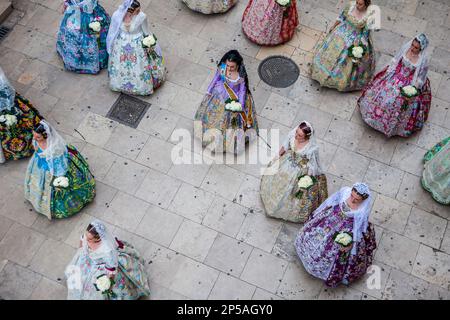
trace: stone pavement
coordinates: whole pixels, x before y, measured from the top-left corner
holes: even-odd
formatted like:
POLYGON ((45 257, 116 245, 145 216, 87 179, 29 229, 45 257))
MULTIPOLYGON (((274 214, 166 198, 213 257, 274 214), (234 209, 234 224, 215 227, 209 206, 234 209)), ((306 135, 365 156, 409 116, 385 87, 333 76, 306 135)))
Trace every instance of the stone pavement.
MULTIPOLYGON (((433 145, 450 134, 450 3, 446 0, 374 0, 382 8, 382 30, 374 34, 378 70, 386 64, 402 43, 419 32, 426 32, 431 40, 433 53, 429 75, 434 96, 429 120, 421 132, 408 139, 396 138, 388 139, 364 125, 355 107, 358 93, 344 94, 318 87, 307 75, 314 45, 338 15, 343 2, 336 0, 299 0, 300 23, 296 37, 286 45, 264 49, 247 41, 240 30, 240 20, 247 1, 241 0, 237 6, 224 15, 205 16, 191 12, 178 0, 140 0, 150 20, 150 27, 159 38, 169 71, 167 82, 151 97, 141 98, 153 105, 136 130, 111 121, 104 117, 119 95, 109 90, 106 70, 95 76, 65 72, 55 50, 56 33, 59 25, 61 0, 14 0, 15 9, 6 22, 15 28, 0 44, 0 64, 18 91, 30 100, 57 129, 86 156, 98 182, 98 194, 94 202, 72 219, 51 222, 34 212, 24 200, 22 183, 28 160, 12 162, 0 167, 0 298, 5 299, 65 299, 66 292, 63 270, 75 252, 81 232, 94 217, 105 221, 118 236, 135 244, 147 260, 153 299, 449 299, 450 272, 450 208, 439 205, 420 187, 423 154, 433 145), (192 129, 194 114, 214 73, 216 60, 229 48, 237 48, 244 54, 261 128, 279 128, 283 134, 304 118, 315 126, 320 146, 321 159, 328 176, 330 193, 357 180, 368 181, 375 194, 371 220, 375 224, 378 241, 375 263, 381 272, 381 287, 369 290, 364 279, 348 287, 329 289, 306 273, 296 258, 292 242, 301 226, 266 218, 258 194, 260 177, 257 165, 173 165, 169 157, 174 144, 169 137, 175 128, 192 129), (301 77, 292 87, 280 90, 269 87, 260 81, 256 70, 261 60, 272 54, 282 54, 292 57, 301 67, 301 77)), ((110 15, 122 0, 101 0, 110 15)))

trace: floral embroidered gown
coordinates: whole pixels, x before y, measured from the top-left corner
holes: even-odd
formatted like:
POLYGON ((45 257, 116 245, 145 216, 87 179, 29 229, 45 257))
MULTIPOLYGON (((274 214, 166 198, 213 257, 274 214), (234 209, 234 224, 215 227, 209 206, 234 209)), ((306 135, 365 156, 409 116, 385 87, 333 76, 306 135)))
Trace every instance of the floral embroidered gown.
MULTIPOLYGON (((300 150, 293 151, 294 146, 291 142, 284 146, 286 152, 279 159, 277 164, 275 159, 269 165, 265 172, 273 171, 276 174, 268 174, 262 176, 260 191, 262 201, 267 215, 272 217, 294 222, 305 222, 309 216, 321 203, 327 199, 328 195, 326 176, 320 172, 318 148, 310 147, 311 142, 300 150), (296 194, 299 191, 297 186, 299 178, 304 175, 308 175, 309 168, 315 168, 312 170, 316 175, 317 182, 310 188, 297 197, 296 194)), ((293 134, 291 141, 296 138, 293 134)))
MULTIPOLYGON (((327 87, 334 88, 340 91, 352 91, 362 89, 371 79, 375 69, 375 58, 372 40, 367 15, 358 21, 351 13, 355 7, 355 2, 352 2, 346 6, 338 18, 339 24, 327 34, 324 40, 316 45, 315 53, 313 59, 311 71, 312 71, 311 77, 323 86, 327 87), (356 64, 348 55, 348 49, 356 43, 365 45, 367 50, 363 57, 356 64)), ((370 6, 366 11, 370 13, 370 6)))
POLYGON ((150 95, 161 85, 165 77, 165 70, 164 61, 159 44, 157 43, 152 53, 148 54, 142 44, 143 37, 150 35, 146 14, 142 12, 133 17, 129 25, 123 22, 120 28, 120 31, 114 41, 109 61, 109 66, 110 88, 114 91, 137 95, 150 95))
POLYGON ((389 65, 374 77, 374 78, 363 91, 358 101, 358 105, 364 122, 373 128, 383 133, 388 137, 397 136, 408 137, 417 131, 421 130, 428 117, 431 105, 432 96, 430 82, 427 77, 419 95, 411 99, 408 104, 399 91, 403 86, 410 85, 414 76, 416 66, 404 55, 400 60, 396 67, 395 72, 388 72, 389 65))
POLYGON ((433 198, 440 203, 444 205, 450 205, 450 137, 448 137, 437 144, 425 154, 424 159, 425 163, 421 181, 423 188, 431 193, 433 198))
POLYGON ((66 69, 73 72, 89 74, 96 74, 102 69, 107 68, 108 58, 108 54, 106 48, 106 38, 110 22, 110 18, 104 9, 98 2, 98 0, 65 0, 66 7, 57 38, 57 51, 63 60, 66 69), (96 19, 100 20, 101 25, 101 29, 98 35, 92 32, 88 25, 96 19))
POLYGON ((79 270, 80 283, 68 286, 68 300, 109 300, 109 298, 96 289, 94 285, 98 277, 104 275, 113 275, 115 283, 111 290, 117 295, 110 300, 134 300, 151 295, 150 294, 147 275, 145 271, 145 262, 141 257, 139 253, 132 245, 127 242, 115 239, 116 252, 105 250, 101 247, 96 250, 92 250, 85 244, 84 235, 82 239, 83 246, 79 248, 66 271, 66 277, 70 278, 70 273, 76 269, 79 270), (117 260, 113 258, 113 254, 118 256, 117 260))
POLYGON ((244 12, 242 19, 242 26, 244 34, 252 41, 260 45, 276 45, 284 43, 292 39, 299 22, 296 1, 292 1, 290 6, 285 9, 273 0, 250 0, 244 12))
POLYGON ((341 283, 348 284, 358 279, 366 274, 368 267, 372 264, 374 252, 376 245, 375 232, 372 224, 369 223, 367 231, 363 235, 361 241, 353 244, 357 246, 355 255, 350 252, 345 253, 340 250, 341 245, 335 243, 333 237, 336 232, 347 232, 352 234, 353 226, 353 217, 350 218, 351 210, 344 200, 343 202, 323 210, 314 212, 297 237, 295 243, 297 253, 306 270, 312 275, 325 281, 325 285, 334 287, 341 283))
POLYGON ((206 14, 224 13, 230 9, 236 4, 238 0, 182 0, 191 10, 206 14))
POLYGON ((252 96, 248 93, 244 78, 238 77, 235 81, 224 76, 217 70, 204 98, 196 113, 195 118, 197 122, 194 127, 194 134, 201 140, 204 147, 210 147, 214 144, 214 151, 219 152, 242 153, 245 149, 245 143, 255 139, 258 131, 258 126, 255 108, 252 96), (234 100, 238 100, 242 107, 244 112, 232 112, 225 110, 226 101, 230 98, 234 100), (220 133, 220 137, 215 137, 214 133, 220 133), (196 127, 201 124, 201 128, 196 127), (221 139, 221 141, 215 139, 221 139))
POLYGON ((83 156, 71 145, 67 145, 67 152, 59 157, 54 159, 51 165, 55 173, 54 177, 50 172, 50 165, 35 141, 33 141, 33 145, 36 149, 34 155, 30 160, 26 173, 24 185, 25 195, 25 199, 29 201, 37 212, 44 215, 49 219, 58 219, 70 217, 78 212, 95 198, 95 181, 83 156), (69 181, 69 187, 65 188, 57 187, 53 187, 53 179, 64 175, 69 181), (64 168, 62 157, 67 157, 68 161, 68 169, 64 168))
POLYGON ((32 105, 29 101, 19 95, 2 75, 3 72, 0 68, 0 116, 4 116, 8 114, 14 115, 17 120, 16 124, 9 126, 4 122, 0 122, 0 164, 6 160, 16 160, 33 155, 34 149, 32 145, 33 136, 32 131, 33 127, 39 123, 42 118, 39 113, 32 105))

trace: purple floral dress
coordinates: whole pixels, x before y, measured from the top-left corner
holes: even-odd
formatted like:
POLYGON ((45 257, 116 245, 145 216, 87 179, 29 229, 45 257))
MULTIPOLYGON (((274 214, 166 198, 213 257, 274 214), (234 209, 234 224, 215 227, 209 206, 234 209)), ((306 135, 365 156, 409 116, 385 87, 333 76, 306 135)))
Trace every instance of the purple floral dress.
POLYGON ((413 79, 416 67, 404 57, 399 62, 394 72, 388 72, 388 67, 376 75, 372 81, 363 91, 358 103, 361 112, 362 118, 369 126, 383 133, 388 137, 396 135, 406 137, 421 129, 428 117, 431 105, 432 96, 430 82, 428 77, 421 89, 420 94, 407 103, 401 94, 400 89, 405 86, 410 85, 413 79))
POLYGON ((353 254, 349 251, 345 253, 340 250, 340 245, 334 242, 334 234, 338 232, 347 232, 352 234, 353 226, 353 218, 347 216, 346 213, 352 211, 345 202, 331 207, 327 207, 322 211, 314 212, 297 237, 295 243, 296 251, 306 270, 315 277, 325 280, 326 285, 334 287, 341 283, 346 284, 350 283, 364 275, 367 271, 368 267, 372 264, 374 251, 376 247, 375 232, 371 223, 360 242, 352 244, 357 246, 356 254, 353 254))

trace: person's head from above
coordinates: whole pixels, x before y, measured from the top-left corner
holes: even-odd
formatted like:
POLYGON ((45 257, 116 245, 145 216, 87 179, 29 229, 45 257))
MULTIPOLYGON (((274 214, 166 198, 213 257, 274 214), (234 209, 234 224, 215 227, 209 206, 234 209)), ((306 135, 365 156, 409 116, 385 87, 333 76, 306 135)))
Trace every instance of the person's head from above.
POLYGON ((357 0, 356 3, 356 7, 358 10, 359 11, 365 11, 371 4, 371 0, 357 0))
POLYGON ((221 60, 219 66, 223 63, 225 64, 229 72, 239 72, 239 70, 243 62, 243 58, 237 50, 230 50, 225 54, 221 60))
POLYGON ((99 233, 96 228, 93 224, 89 224, 86 230, 85 235, 86 240, 89 246, 92 247, 97 245, 101 242, 101 238, 99 233))
POLYGON ((129 13, 133 15, 137 15, 140 11, 141 6, 139 1, 135 0, 133 0, 133 1, 127 11, 129 13))
POLYGON ((302 142, 310 139, 310 138, 312 134, 312 128, 310 124, 308 122, 304 121, 300 123, 300 124, 297 128, 295 135, 296 140, 302 142))
POLYGON ((47 139, 48 135, 46 131, 45 127, 42 123, 38 123, 33 129, 33 132, 32 130, 34 140, 38 142, 41 142, 47 139))
POLYGON ((351 193, 348 202, 354 206, 357 207, 367 199, 369 198, 370 194, 369 188, 366 184, 362 183, 355 183, 352 187, 351 193))
POLYGON ((428 39, 425 34, 422 33, 414 38, 411 44, 411 45, 410 49, 412 53, 417 55, 418 54, 422 51, 427 48, 429 42, 428 39))

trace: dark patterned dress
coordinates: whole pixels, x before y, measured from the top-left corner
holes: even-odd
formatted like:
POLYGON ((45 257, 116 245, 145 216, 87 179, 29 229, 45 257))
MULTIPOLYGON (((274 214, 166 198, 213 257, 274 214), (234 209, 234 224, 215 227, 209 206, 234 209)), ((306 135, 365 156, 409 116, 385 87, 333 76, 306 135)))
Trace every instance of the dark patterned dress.
POLYGON ((362 277, 367 271, 368 267, 372 264, 374 252, 376 245, 375 232, 371 222, 360 242, 352 244, 357 246, 355 255, 351 251, 345 252, 341 250, 341 245, 334 242, 334 235, 338 232, 347 232, 352 234, 353 226, 353 218, 347 216, 346 213, 352 211, 345 202, 339 204, 314 213, 296 238, 295 245, 297 253, 305 268, 309 273, 316 277, 324 280, 327 286, 336 286, 341 283, 348 284, 362 277))
POLYGON ((2 148, 6 160, 17 160, 22 158, 29 157, 34 154, 34 149, 32 145, 32 141, 33 137, 32 132, 33 127, 39 123, 42 118, 37 110, 32 105, 30 102, 16 93, 14 104, 11 111, 0 112, 0 115, 11 114, 15 115, 17 119, 17 123, 13 127, 8 127, 5 122, 0 122, 0 138, 1 144, 0 153, 2 148))

